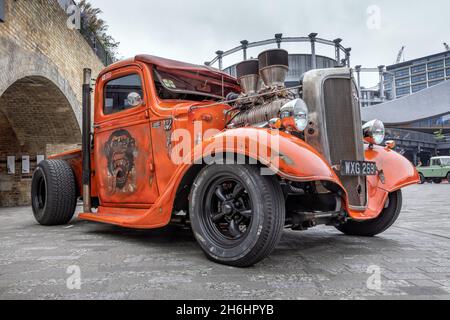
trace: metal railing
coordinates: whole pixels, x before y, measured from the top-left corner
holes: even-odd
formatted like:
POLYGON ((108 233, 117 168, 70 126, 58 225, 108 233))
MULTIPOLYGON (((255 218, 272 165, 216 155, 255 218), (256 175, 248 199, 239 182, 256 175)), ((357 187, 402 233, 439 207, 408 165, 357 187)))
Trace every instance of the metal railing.
POLYGON ((247 60, 247 49, 267 45, 276 44, 279 49, 282 43, 302 43, 309 42, 311 45, 311 56, 313 69, 315 69, 316 63, 316 43, 335 47, 335 58, 338 63, 350 67, 350 56, 351 48, 344 47, 341 43, 343 39, 328 40, 320 38, 317 38, 318 33, 312 33, 305 37, 285 37, 281 34, 275 34, 274 38, 255 42, 250 42, 246 40, 240 41, 241 45, 227 51, 222 51, 220 50, 215 52, 216 57, 210 61, 205 62, 205 65, 211 66, 218 62, 219 69, 223 70, 223 58, 232 54, 242 51, 243 53, 243 60, 247 60), (341 60, 341 52, 345 58, 341 60))
POLYGON ((400 129, 390 128, 386 128, 386 140, 395 140, 408 141, 420 143, 424 143, 436 145, 439 142, 435 139, 434 135, 420 132, 400 129))
MULTIPOLYGON (((93 50, 97 56, 105 66, 112 64, 114 60, 110 53, 106 50, 102 43, 98 38, 93 32, 89 30, 85 24, 83 17, 81 17, 81 23, 79 31, 89 45, 93 50)), ((69 6, 78 4, 73 0, 56 0, 62 9, 66 12, 69 6)))

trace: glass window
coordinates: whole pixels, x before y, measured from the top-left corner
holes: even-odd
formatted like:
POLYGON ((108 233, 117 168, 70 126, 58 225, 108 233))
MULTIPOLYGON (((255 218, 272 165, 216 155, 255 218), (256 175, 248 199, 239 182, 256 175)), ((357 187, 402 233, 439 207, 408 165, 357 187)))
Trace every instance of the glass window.
POLYGON ((442 80, 433 81, 429 82, 429 86, 433 86, 438 84, 444 82, 444 79, 440 79, 442 80))
POLYGON ((427 80, 427 78, 426 74, 421 74, 423 75, 414 76, 411 78, 411 82, 414 83, 422 82, 427 80))
POLYGON ((410 84, 410 80, 409 78, 406 78, 402 79, 396 80, 396 86, 399 87, 403 86, 408 85, 410 84))
POLYGON ((450 76, 450 68, 446 70, 446 75, 449 76, 450 76))
POLYGON ((441 164, 441 160, 439 159, 433 159, 432 162, 432 166, 440 166, 441 164))
POLYGON ((444 70, 440 70, 440 71, 429 72, 428 75, 428 79, 431 80, 441 78, 445 77, 444 76, 444 70))
POLYGON ((222 82, 207 75, 197 74, 193 72, 183 72, 167 71, 163 69, 155 69, 154 72, 155 84, 158 96, 162 99, 189 100, 195 101, 214 100, 220 100, 227 96, 231 92, 236 92, 236 85, 230 80, 226 79, 222 82))
POLYGON ((404 69, 400 70, 399 70, 395 72, 395 77, 399 78, 398 77, 408 76, 409 74, 409 68, 404 69))
POLYGON ((427 84, 425 83, 421 84, 420 84, 412 86, 412 92, 414 93, 422 90, 426 88, 427 88, 427 84))
POLYGON ((392 91, 390 90, 386 90, 388 91, 385 91, 386 96, 388 99, 392 99, 392 91))
POLYGON ((428 60, 426 59, 419 59, 421 60, 417 60, 413 63, 417 65, 420 64, 427 63, 428 60))
POLYGON ((442 68, 444 67, 444 60, 440 60, 440 61, 433 62, 428 64, 428 70, 432 70, 442 68))
POLYGON ((404 88, 400 88, 396 90, 396 95, 398 96, 407 95, 405 94, 410 94, 410 87, 406 87, 404 88))
POLYGON ((432 60, 444 59, 446 55, 442 54, 442 55, 432 57, 428 59, 429 61, 432 60))
POLYGON ((104 114, 111 114, 134 107, 135 106, 131 105, 128 99, 128 95, 133 92, 138 93, 143 99, 143 92, 141 80, 139 74, 132 74, 127 76, 111 80, 105 86, 104 114))
POLYGON ((414 65, 411 69, 411 73, 414 74, 426 71, 426 66, 424 63, 423 65, 415 66, 414 65))

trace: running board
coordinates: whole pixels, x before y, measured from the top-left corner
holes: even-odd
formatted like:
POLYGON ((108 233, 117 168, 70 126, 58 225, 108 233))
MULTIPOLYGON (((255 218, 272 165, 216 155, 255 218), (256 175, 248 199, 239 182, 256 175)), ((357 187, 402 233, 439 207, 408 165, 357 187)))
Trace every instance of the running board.
POLYGON ((97 213, 83 213, 79 214, 78 218, 82 220, 86 220, 96 222, 121 226, 123 227, 141 229, 147 229, 149 226, 142 225, 141 221, 149 214, 149 209, 120 208, 114 207, 99 207, 97 213))

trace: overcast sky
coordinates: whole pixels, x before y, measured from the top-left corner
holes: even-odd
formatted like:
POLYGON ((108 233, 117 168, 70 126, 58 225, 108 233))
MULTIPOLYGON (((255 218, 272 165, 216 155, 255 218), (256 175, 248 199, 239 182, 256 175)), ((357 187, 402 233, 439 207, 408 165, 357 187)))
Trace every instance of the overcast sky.
MULTIPOLYGON (((140 53, 146 53, 199 64, 212 59, 216 50, 227 50, 239 45, 240 40, 256 41, 271 38, 276 33, 281 33, 285 36, 305 36, 312 32, 318 32, 320 37, 331 40, 339 37, 344 39, 343 46, 352 47, 352 65, 361 64, 368 67, 393 64, 401 47, 405 45, 405 59, 411 59, 444 51, 443 42, 450 43, 450 1, 446 0, 394 0, 326 0, 172 0, 130 0, 122 1, 100 0, 91 0, 92 4, 104 12, 101 17, 110 25, 109 33, 120 43, 120 56, 127 57, 140 53)), ((282 45, 292 53, 307 52, 308 46, 298 44, 282 45)), ((241 60, 241 53, 224 60, 226 66, 241 60)), ((318 46, 318 53, 334 57, 334 51, 318 46)), ((366 76, 365 85, 375 85, 376 77, 366 76)), ((255 56, 265 48, 249 50, 249 55, 255 56)))

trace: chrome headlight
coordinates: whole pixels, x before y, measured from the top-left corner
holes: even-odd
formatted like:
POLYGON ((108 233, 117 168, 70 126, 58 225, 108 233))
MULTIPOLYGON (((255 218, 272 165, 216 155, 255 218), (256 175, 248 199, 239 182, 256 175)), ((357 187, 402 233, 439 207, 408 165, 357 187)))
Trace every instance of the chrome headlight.
POLYGON ((301 131, 305 130, 308 124, 308 109, 306 103, 301 99, 295 99, 285 104, 280 110, 280 118, 282 122, 283 127, 289 130, 301 131))
POLYGON ((382 121, 378 120, 373 120, 368 122, 363 126, 363 130, 364 140, 370 144, 380 144, 384 141, 385 135, 385 127, 382 121))

